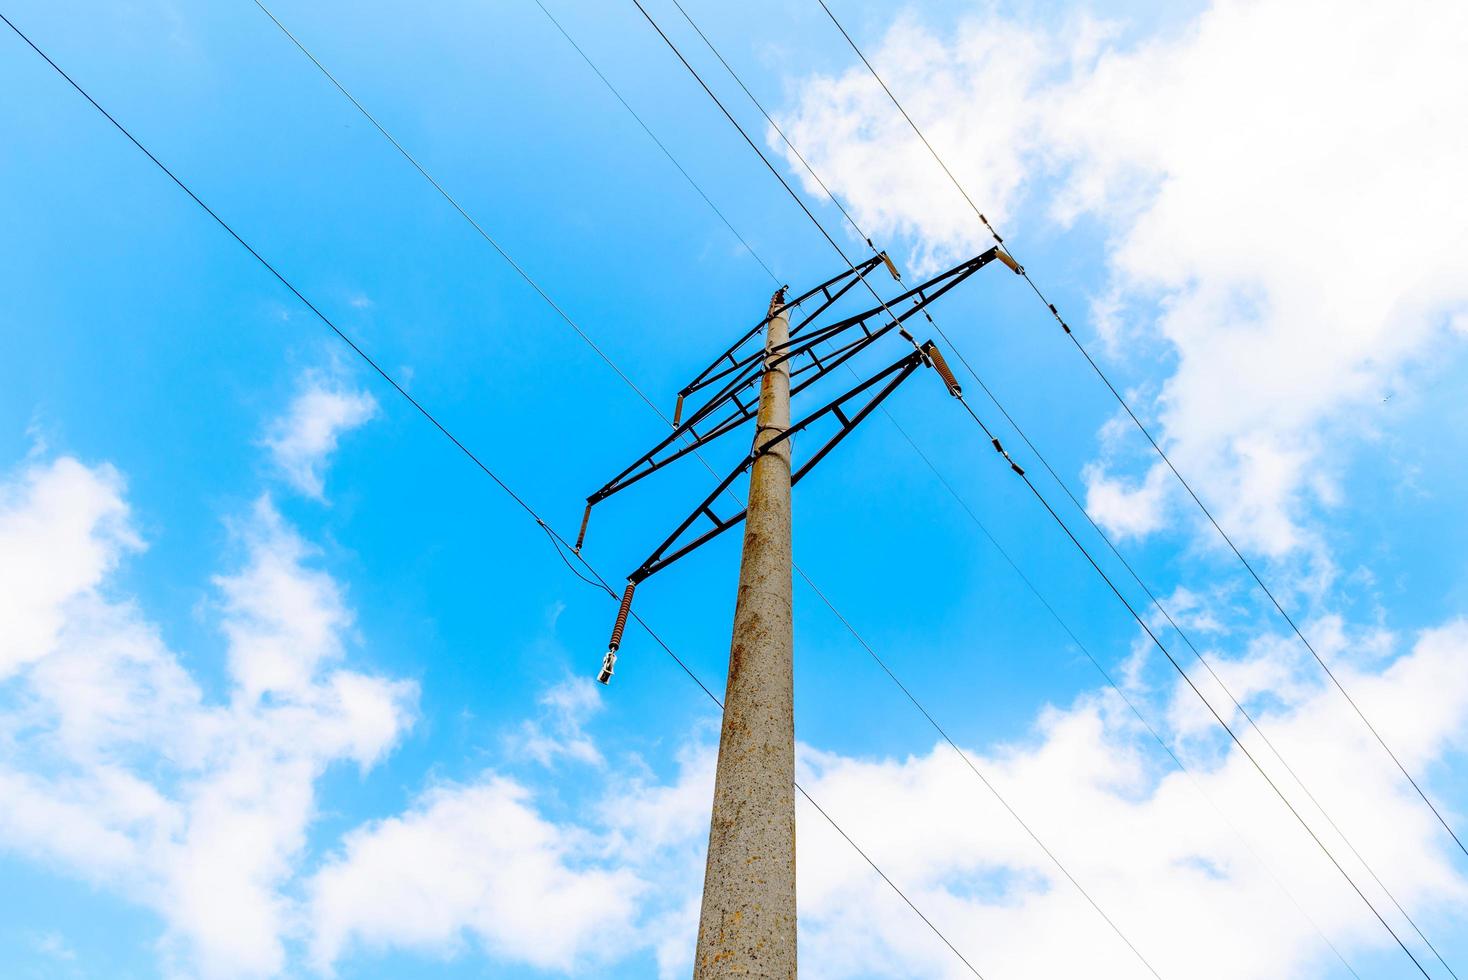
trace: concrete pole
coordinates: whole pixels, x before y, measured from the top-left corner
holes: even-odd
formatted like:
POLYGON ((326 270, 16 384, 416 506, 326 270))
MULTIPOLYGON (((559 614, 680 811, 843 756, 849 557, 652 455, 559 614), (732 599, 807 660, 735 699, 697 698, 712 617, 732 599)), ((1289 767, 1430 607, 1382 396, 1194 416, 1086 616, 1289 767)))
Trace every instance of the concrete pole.
MULTIPOLYGON (((729 977, 792 980, 796 977, 796 889, 794 788, 791 461, 789 441, 783 441, 758 457, 752 467, 717 770, 706 872, 694 972, 694 980, 722 980, 729 977)), ((763 373, 754 444, 756 449, 789 427, 789 362, 763 373)), ((788 340, 789 324, 781 289, 771 301, 766 350, 788 340)))

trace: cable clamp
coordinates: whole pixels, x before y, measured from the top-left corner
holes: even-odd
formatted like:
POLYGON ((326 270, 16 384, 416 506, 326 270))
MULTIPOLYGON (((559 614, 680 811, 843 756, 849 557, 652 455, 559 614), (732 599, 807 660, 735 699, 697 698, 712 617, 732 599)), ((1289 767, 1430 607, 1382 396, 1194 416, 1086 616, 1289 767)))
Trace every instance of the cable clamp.
POLYGON ((1018 475, 1022 477, 1025 475, 1024 469, 1018 465, 1004 448, 998 437, 991 437, 991 442, 996 452, 1000 454, 1009 464, 1012 470, 1018 475))

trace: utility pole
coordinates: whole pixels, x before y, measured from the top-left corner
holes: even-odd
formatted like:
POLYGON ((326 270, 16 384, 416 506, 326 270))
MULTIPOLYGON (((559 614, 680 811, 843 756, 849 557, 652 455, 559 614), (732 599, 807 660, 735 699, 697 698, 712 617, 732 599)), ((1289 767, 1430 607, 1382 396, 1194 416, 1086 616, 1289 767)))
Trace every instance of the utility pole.
POLYGON ((761 380, 748 499, 694 973, 695 980, 752 977, 792 980, 796 975, 796 878, 794 787, 791 442, 781 437, 790 428, 790 360, 775 364, 776 352, 789 341, 789 319, 782 288, 771 300, 765 342, 765 370, 761 380))
POLYGON ((796 911, 794 779, 791 489, 920 367, 932 367, 954 397, 962 390, 932 341, 919 345, 904 324, 993 261, 1020 272, 1014 260, 996 246, 863 311, 829 320, 828 311, 878 267, 897 273, 884 252, 857 263, 787 302, 785 286, 774 294, 766 317, 743 334, 677 394, 671 432, 589 497, 573 551, 580 553, 593 507, 690 454, 754 423, 753 447, 629 577, 597 679, 611 681, 638 584, 744 521, 745 526, 694 974, 695 980, 724 980, 731 977, 793 980, 796 976, 796 911), (913 350, 792 423, 791 400, 890 335, 900 336, 913 350), (721 516, 734 481, 749 473, 748 504, 736 514, 721 516), (825 430, 824 440, 793 467, 791 445, 796 434, 825 430), (799 309, 801 318, 792 326, 789 311, 799 309))

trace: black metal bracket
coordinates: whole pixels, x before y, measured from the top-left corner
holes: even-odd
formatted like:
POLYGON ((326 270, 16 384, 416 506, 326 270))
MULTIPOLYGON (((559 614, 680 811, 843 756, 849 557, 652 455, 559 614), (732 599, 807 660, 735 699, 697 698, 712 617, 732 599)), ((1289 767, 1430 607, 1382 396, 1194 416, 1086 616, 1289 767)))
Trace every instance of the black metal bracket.
POLYGON ((756 459, 777 445, 790 439, 822 418, 834 416, 840 427, 809 459, 791 473, 792 487, 828 454, 927 359, 920 351, 914 351, 768 440, 759 443, 676 528, 628 579, 636 585, 741 522, 746 514, 746 508, 727 518, 720 518, 712 506, 735 480, 752 467, 756 459), (675 550, 677 542, 703 516, 713 527, 675 550), (880 388, 855 411, 847 411, 849 404, 880 384, 880 388))
POLYGON ((789 301, 783 285, 770 301, 769 312, 678 393, 670 434, 588 497, 574 550, 580 552, 593 506, 757 418, 759 404, 751 390, 772 370, 783 368, 789 375, 789 395, 796 395, 895 330, 915 347, 910 353, 782 431, 756 426, 751 450, 629 577, 598 679, 603 683, 610 681, 636 585, 745 520, 747 507, 724 519, 713 506, 758 459, 823 419, 834 418, 837 431, 790 475, 792 488, 920 366, 934 367, 950 393, 961 397, 961 388, 931 340, 920 347, 904 324, 920 311, 931 321, 926 307, 995 259, 1020 275, 1022 268, 997 245, 884 302, 870 309, 819 327, 815 322, 881 264, 902 282, 886 253, 878 253, 789 301), (764 344, 744 354, 739 352, 777 316, 796 309, 803 313, 779 345, 764 344), (686 398, 715 387, 685 421, 682 416, 686 398), (702 519, 710 525, 699 533, 689 533, 702 519), (820 296, 808 313, 801 304, 820 296), (893 308, 911 301, 911 305, 899 313, 893 308))
POLYGON ((785 305, 786 310, 819 293, 824 297, 817 309, 800 320, 786 343, 735 358, 735 353, 769 322, 767 316, 679 393, 679 411, 671 433, 587 498, 587 512, 600 502, 749 422, 757 413, 757 398, 752 390, 766 371, 804 356, 807 360, 791 367, 792 397, 856 356, 988 264, 1006 258, 996 246, 909 289, 892 300, 812 330, 809 325, 884 260, 880 254, 832 278, 785 305), (685 420, 678 420, 685 397, 725 379, 729 379, 685 420), (911 300, 912 306, 895 313, 893 307, 911 300), (830 351, 817 352, 818 345, 833 344, 830 351), (872 325, 882 316, 887 322, 872 325))

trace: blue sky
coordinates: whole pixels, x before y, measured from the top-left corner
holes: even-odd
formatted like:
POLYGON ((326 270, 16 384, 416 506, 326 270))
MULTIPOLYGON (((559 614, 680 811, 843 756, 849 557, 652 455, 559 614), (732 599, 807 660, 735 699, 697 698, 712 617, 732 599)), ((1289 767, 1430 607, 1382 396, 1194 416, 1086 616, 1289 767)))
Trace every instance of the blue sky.
MULTIPOLYGON (((644 634, 629 631, 612 687, 592 685, 615 606, 568 574, 539 529, 12 34, 0 64, 5 205, 0 570, 9 639, 0 649, 1 949, 17 976, 679 976, 688 972, 717 720, 712 704, 644 634)), ((1462 11, 1222 2, 1153 9, 1140 5, 835 7, 1044 287, 1455 826, 1464 826, 1468 717, 1464 480, 1465 215, 1452 121, 1468 106, 1468 76, 1446 49, 1462 11)), ((953 490, 952 495, 885 418, 873 418, 797 488, 796 560, 1166 976, 1349 976, 1324 935, 1361 976, 1405 976, 1412 965, 1349 890, 933 377, 922 372, 889 405, 953 490), (1189 767, 1181 775, 979 529, 971 509, 1189 767)), ((147 2, 90 11, 18 0, 3 11, 564 535, 574 532, 585 496, 662 434, 660 421, 252 5, 147 2)), ((271 9, 660 406, 764 310, 773 283, 531 1, 417 8, 282 1, 271 9)), ((1449 965, 1468 958, 1467 863, 1167 475, 1022 280, 992 265, 934 309, 940 324, 1207 654, 1449 965)), ((1140 966, 937 737, 818 598, 796 581, 796 696, 803 783, 988 976, 1139 975, 1140 966)), ((915 277, 988 247, 971 214, 815 5, 687 6, 863 227, 915 277)), ((630 5, 548 4, 767 264, 798 289, 839 271, 836 255, 630 5)), ((799 811, 803 970, 814 976, 961 976, 961 965, 809 809, 799 811)), ((648 582, 636 606, 707 684, 721 690, 739 541, 732 533, 648 582)), ((713 483, 694 463, 598 508, 586 554, 613 581, 630 571, 713 483)), ((648 6, 851 255, 862 245, 787 155, 670 3, 648 6)), ((1295 786, 1286 788, 1435 977, 1447 974, 1295 786)), ((970 399, 1069 520, 1077 515, 973 385, 970 399)))

